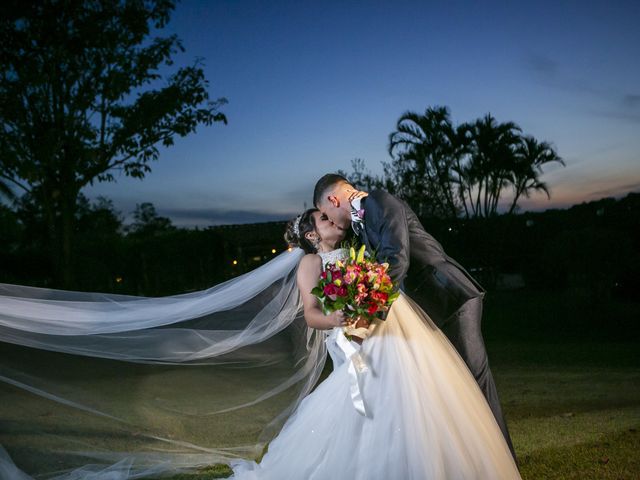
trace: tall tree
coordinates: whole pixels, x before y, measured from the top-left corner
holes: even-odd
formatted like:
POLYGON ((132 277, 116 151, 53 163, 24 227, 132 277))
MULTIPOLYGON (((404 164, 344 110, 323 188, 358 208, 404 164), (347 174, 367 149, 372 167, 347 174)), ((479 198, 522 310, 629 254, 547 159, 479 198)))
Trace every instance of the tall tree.
POLYGON ((195 131, 197 126, 227 121, 219 109, 227 101, 223 98, 213 101, 209 99, 208 84, 199 61, 162 76, 159 71, 169 71, 175 54, 184 51, 181 42, 175 35, 151 38, 151 30, 165 27, 175 6, 174 0, 124 0, 102 1, 70 0, 6 0, 1 7, 0 26, 0 178, 29 195, 42 211, 48 227, 49 242, 59 285, 69 287, 72 283, 71 257, 78 196, 82 188, 96 181, 114 181, 116 171, 141 179, 151 171, 150 162, 159 158, 159 146, 171 146, 176 136, 184 136, 195 131))
POLYGON ((461 153, 457 140, 457 133, 451 122, 448 107, 430 107, 421 115, 410 111, 403 114, 397 122, 396 130, 390 134, 388 151, 393 160, 386 167, 387 174, 395 179, 400 186, 398 193, 416 208, 421 215, 431 215, 455 218, 460 210, 460 206, 457 196, 459 177, 455 167, 461 153))
POLYGON ((514 193, 514 197, 508 211, 509 215, 516 210, 518 201, 523 194, 528 199, 531 194, 540 191, 544 191, 549 199, 550 197, 550 192, 546 183, 540 180, 540 176, 543 172, 542 167, 547 164, 557 162, 564 166, 565 164, 563 160, 549 143, 545 142, 538 142, 533 136, 523 136, 516 150, 515 161, 513 166, 511 182, 514 193))
POLYGON ((464 124, 459 127, 459 138, 464 140, 464 150, 469 157, 462 168, 462 186, 460 193, 466 211, 473 217, 489 217, 496 214, 499 200, 502 192, 509 184, 513 177, 512 173, 516 162, 516 150, 520 143, 520 135, 521 129, 513 122, 498 123, 490 113, 470 124, 464 124))

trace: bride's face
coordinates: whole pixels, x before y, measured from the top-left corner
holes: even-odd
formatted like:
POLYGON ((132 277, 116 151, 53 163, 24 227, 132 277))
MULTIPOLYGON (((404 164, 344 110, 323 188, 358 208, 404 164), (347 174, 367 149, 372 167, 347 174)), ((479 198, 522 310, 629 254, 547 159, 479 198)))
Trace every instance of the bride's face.
POLYGON ((349 191, 344 187, 342 187, 320 202, 318 206, 321 212, 325 214, 333 223, 343 230, 349 230, 351 223, 351 216, 348 195, 349 191))
POLYGON ((324 243, 328 244, 334 248, 338 243, 344 239, 346 235, 346 231, 339 228, 332 222, 328 218, 325 214, 318 211, 312 214, 314 218, 316 229, 315 227, 316 232, 320 237, 324 243))

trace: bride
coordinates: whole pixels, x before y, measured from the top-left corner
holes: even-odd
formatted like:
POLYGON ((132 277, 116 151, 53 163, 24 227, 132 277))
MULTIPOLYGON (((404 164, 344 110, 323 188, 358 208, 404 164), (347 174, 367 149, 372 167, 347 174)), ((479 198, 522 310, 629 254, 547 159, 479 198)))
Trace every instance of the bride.
POLYGON ((385 321, 373 321, 367 338, 360 344, 347 341, 341 330, 350 322, 341 312, 324 316, 311 292, 325 263, 344 257, 345 250, 336 248, 345 234, 313 208, 289 224, 286 240, 299 247, 283 253, 258 269, 201 292, 156 298, 64 291, 0 284, 0 479, 123 479, 183 471, 217 463, 231 465, 234 479, 269 478, 309 479, 376 478, 455 479, 520 478, 503 437, 475 381, 447 339, 408 297, 401 295, 392 306, 385 321), (310 393, 320 376, 327 351, 333 360, 334 371, 310 393))
POLYGON ((316 209, 309 209, 290 224, 286 238, 306 251, 297 272, 297 281, 304 307, 304 316, 308 326, 325 331, 327 347, 334 363, 334 371, 301 404, 269 446, 260 463, 243 460, 233 461, 234 479, 339 479, 343 478, 364 479, 516 479, 520 477, 512 456, 490 409, 470 372, 451 344, 420 308, 402 293, 393 304, 385 321, 374 319, 370 334, 361 344, 344 345, 343 327, 349 323, 342 312, 324 315, 316 298, 310 292, 316 285, 325 264, 346 258, 346 250, 335 248, 344 233, 316 209))

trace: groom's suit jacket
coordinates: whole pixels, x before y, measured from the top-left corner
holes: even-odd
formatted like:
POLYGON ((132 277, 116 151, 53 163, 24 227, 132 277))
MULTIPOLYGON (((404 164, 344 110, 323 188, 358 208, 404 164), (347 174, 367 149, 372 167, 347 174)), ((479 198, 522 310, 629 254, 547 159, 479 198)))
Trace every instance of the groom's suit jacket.
POLYGON ((361 207, 364 211, 364 228, 360 234, 361 238, 370 250, 374 250, 378 261, 390 263, 389 272, 395 284, 420 305, 439 327, 469 299, 484 295, 485 289, 457 262, 446 254, 441 244, 426 231, 411 208, 405 202, 382 190, 372 190, 368 196, 361 199, 361 207))

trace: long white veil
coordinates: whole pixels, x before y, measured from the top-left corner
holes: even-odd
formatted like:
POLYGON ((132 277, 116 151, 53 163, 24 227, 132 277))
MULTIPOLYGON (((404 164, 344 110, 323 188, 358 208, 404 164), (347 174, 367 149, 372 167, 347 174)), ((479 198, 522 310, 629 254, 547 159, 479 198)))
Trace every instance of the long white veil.
POLYGON ((302 251, 294 248, 255 270, 201 292, 154 298, 66 291, 0 284, 0 445, 0 478, 18 478, 18 469, 38 478, 125 478, 176 471, 243 458, 256 458, 319 379, 326 355, 323 335, 305 325, 295 277, 302 251))

